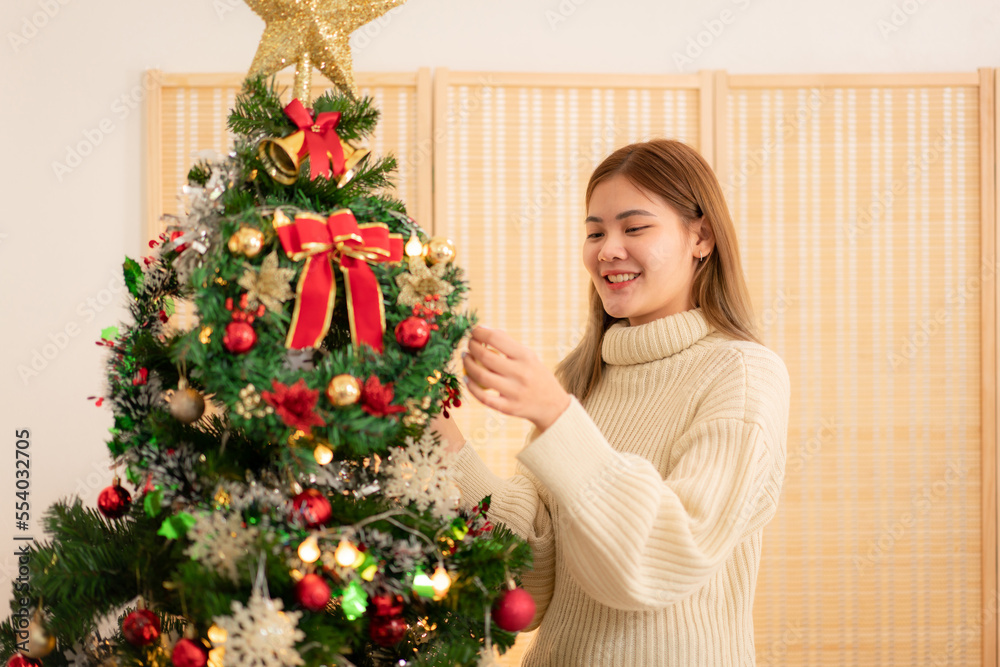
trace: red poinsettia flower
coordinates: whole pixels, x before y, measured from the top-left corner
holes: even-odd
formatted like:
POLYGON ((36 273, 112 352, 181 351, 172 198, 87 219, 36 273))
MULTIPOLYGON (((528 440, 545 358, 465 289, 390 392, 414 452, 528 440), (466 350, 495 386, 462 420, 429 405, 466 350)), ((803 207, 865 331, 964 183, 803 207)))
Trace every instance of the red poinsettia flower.
POLYGON ((371 415, 384 417, 394 413, 405 412, 406 407, 390 404, 394 397, 394 389, 392 383, 382 384, 376 376, 372 375, 365 382, 362 388, 362 409, 371 415))
POLYGON ((276 412, 287 425, 302 431, 309 432, 313 426, 325 426, 323 419, 314 412, 319 397, 319 390, 311 390, 306 387, 304 379, 300 378, 295 384, 289 387, 272 379, 273 392, 262 391, 261 396, 268 404, 275 408, 276 412))

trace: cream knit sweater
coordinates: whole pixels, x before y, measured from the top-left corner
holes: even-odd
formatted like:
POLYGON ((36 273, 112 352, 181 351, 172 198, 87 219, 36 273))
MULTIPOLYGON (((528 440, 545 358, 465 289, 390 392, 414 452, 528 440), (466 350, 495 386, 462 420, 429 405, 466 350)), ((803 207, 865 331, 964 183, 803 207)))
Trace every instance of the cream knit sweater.
POLYGON ((518 455, 518 475, 503 480, 490 472, 468 442, 460 452, 454 469, 467 509, 491 493, 490 519, 502 522, 528 540, 534 551, 534 570, 523 573, 521 582, 537 602, 537 612, 531 627, 539 629, 522 663, 523 667, 654 667, 739 666, 755 664, 752 606, 765 524, 774 516, 783 480, 790 390, 787 371, 780 357, 758 344, 730 340, 711 328, 698 308, 634 327, 616 323, 605 335, 601 354, 607 366, 601 383, 583 407, 575 398, 553 425, 532 440, 518 455))

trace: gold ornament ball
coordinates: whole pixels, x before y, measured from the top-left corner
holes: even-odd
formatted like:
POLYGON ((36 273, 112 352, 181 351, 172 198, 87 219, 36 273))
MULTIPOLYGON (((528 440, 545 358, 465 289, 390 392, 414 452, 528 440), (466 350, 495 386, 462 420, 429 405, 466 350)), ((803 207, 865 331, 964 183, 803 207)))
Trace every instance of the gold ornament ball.
POLYGON ((228 239, 228 247, 231 253, 236 254, 242 254, 248 258, 252 258, 259 254, 263 248, 264 240, 263 232, 258 229, 250 227, 242 227, 228 239))
POLYGON ((333 378, 328 385, 326 392, 328 399, 335 405, 341 407, 347 406, 355 403, 360 399, 361 389, 359 382, 356 378, 348 374, 341 374, 333 378))
POLYGON ((442 237, 433 237, 427 242, 425 252, 427 260, 432 264, 448 263, 454 261, 456 254, 455 244, 449 239, 442 237))
POLYGON ((27 630, 28 634, 27 649, 23 651, 24 655, 30 658, 37 659, 43 658, 50 654, 55 648, 56 644, 56 639, 54 635, 50 634, 43 624, 34 618, 28 625, 27 630))
POLYGON ((200 419, 204 412, 205 408, 205 404, 204 397, 196 390, 190 387, 186 387, 175 392, 170 402, 170 411, 173 417, 182 423, 189 424, 200 419))

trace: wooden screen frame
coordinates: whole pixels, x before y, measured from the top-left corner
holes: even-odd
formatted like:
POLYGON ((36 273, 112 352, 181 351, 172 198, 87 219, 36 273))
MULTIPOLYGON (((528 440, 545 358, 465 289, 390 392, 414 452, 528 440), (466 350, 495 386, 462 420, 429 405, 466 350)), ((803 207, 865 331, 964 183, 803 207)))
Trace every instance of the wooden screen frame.
MULTIPOLYGON (((146 109, 146 200, 147 238, 154 238, 161 232, 162 200, 162 173, 153 167, 162 163, 163 135, 162 101, 164 88, 198 88, 239 87, 246 75, 239 73, 167 73, 157 70, 149 70, 145 73, 144 84, 148 94, 146 109)), ((417 118, 416 139, 418 147, 432 146, 431 68, 421 68, 413 72, 355 73, 357 87, 394 86, 413 86, 416 91, 417 118)), ((432 160, 421 160, 417 162, 416 185, 418 201, 412 214, 418 220, 432 220, 432 160)), ((294 74, 287 72, 276 76, 277 86, 291 88, 294 74)))
MULTIPOLYGON (((995 94, 1000 85, 1000 70, 981 68, 977 72, 959 73, 836 74, 731 75, 723 71, 715 71, 715 126, 713 166, 720 181, 725 182, 731 168, 726 159, 728 152, 724 128, 728 113, 728 93, 732 88, 875 87, 955 86, 974 86, 978 88, 980 135, 980 260, 983 265, 996 267, 996 258, 1000 257, 997 230, 999 223, 995 196, 1000 189, 1000 176, 996 167, 996 158, 1000 153, 1000 117, 996 111, 995 94)), ((1000 408, 997 391, 997 350, 998 346, 997 315, 1000 305, 994 271, 983 280, 980 315, 981 359, 980 415, 981 421, 981 574, 982 666, 998 666, 998 637, 1000 633, 1000 616, 997 612, 998 600, 998 535, 1000 531, 997 490, 998 468, 998 441, 997 418, 1000 408)))

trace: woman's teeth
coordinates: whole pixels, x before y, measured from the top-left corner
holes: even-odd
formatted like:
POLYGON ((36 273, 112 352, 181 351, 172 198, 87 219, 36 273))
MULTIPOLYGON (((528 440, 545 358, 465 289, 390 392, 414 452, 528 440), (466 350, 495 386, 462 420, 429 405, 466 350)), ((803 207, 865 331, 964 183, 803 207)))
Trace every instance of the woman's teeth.
POLYGON ((613 274, 607 276, 608 281, 614 283, 619 283, 628 281, 637 278, 639 274, 637 273, 629 273, 625 274, 613 274))

